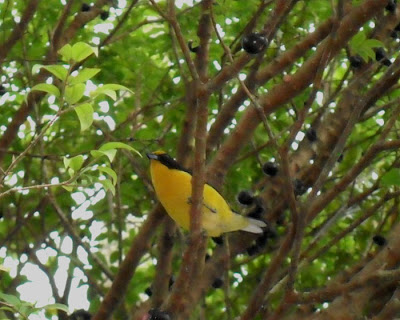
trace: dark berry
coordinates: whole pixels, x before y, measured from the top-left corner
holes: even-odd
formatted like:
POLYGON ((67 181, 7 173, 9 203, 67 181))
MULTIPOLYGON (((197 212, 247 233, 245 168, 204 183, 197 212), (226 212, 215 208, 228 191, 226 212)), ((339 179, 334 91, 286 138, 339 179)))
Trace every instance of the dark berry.
POLYGON ((294 193, 296 196, 300 196, 304 194, 307 190, 307 188, 304 184, 300 179, 296 179, 293 181, 294 193))
POLYGON ((386 10, 392 13, 394 13, 396 9, 396 6, 397 0, 389 0, 389 1, 385 8, 386 10))
POLYGON ((400 32, 400 23, 393 29, 396 31, 400 32))
POLYGON ((4 86, 2 85, 0 85, 0 96, 2 96, 7 92, 4 86))
POLYGON ((350 65, 352 67, 356 69, 361 67, 363 63, 363 61, 361 57, 356 55, 357 56, 353 56, 349 57, 350 65))
POLYGON ((271 228, 268 228, 268 229, 264 231, 264 235, 265 234, 267 238, 273 239, 277 238, 278 234, 276 230, 271 228))
POLYGON ((237 197, 239 203, 243 205, 251 205, 254 201, 254 199, 252 195, 247 191, 240 191, 237 197))
POLYGON ((191 52, 196 53, 198 52, 200 48, 199 46, 193 47, 193 41, 189 41, 188 43, 188 47, 191 52))
POLYGON ((386 57, 386 53, 384 49, 382 48, 378 48, 375 52, 375 57, 376 61, 379 61, 385 58, 386 57))
POLYGON ((285 224, 285 216, 286 215, 282 214, 277 218, 276 223, 277 225, 281 226, 285 224))
POLYGON ((264 209, 262 205, 258 204, 248 213, 248 217, 256 219, 260 219, 262 214, 264 211, 264 209))
POLYGON ((92 316, 90 313, 84 310, 78 310, 74 312, 69 316, 69 320, 91 320, 92 316))
POLYGON ((252 54, 257 54, 261 52, 266 48, 267 44, 267 39, 262 35, 258 33, 252 33, 243 37, 241 42, 242 46, 242 47, 247 53, 252 54))
POLYGON ((256 239, 256 245, 260 248, 264 247, 267 243, 268 238, 268 234, 266 233, 264 233, 256 239))
POLYGON ((221 278, 217 278, 213 281, 212 286, 213 288, 218 289, 216 288, 221 288, 223 284, 223 280, 221 278))
POLYGON ((109 15, 109 12, 107 11, 102 11, 100 14, 100 18, 104 21, 108 19, 109 15))
POLYGON ((255 254, 259 253, 259 247, 257 245, 253 245, 249 247, 246 250, 247 254, 250 256, 257 255, 255 254))
POLYGON ((169 314, 165 312, 161 311, 157 309, 151 309, 149 312, 149 314, 150 316, 148 320, 170 320, 171 318, 169 314))
POLYGON ((150 297, 152 296, 152 291, 151 287, 147 287, 144 292, 146 292, 144 293, 150 297))
POLYGON ((272 177, 277 175, 276 174, 278 173, 278 168, 276 164, 272 162, 267 162, 263 165, 262 169, 264 173, 272 177))
POLYGON ((386 237, 384 237, 380 235, 376 235, 373 237, 373 241, 376 245, 380 246, 384 246, 387 242, 385 238, 386 237))
POLYGON ((393 63, 387 58, 385 58, 382 62, 382 64, 386 66, 389 66, 393 63))
POLYGON ((223 238, 221 237, 212 237, 212 240, 218 245, 223 245, 223 238))
POLYGON ((169 283, 169 289, 170 291, 175 281, 175 278, 173 274, 170 278, 169 283))
POLYGON ((87 12, 90 11, 91 8, 89 4, 85 3, 82 3, 81 7, 81 11, 83 12, 87 12))
POLYGON ((311 142, 315 142, 317 139, 317 134, 315 130, 316 129, 311 128, 306 131, 306 138, 311 142))
POLYGON ((211 256, 207 253, 205 256, 205 261, 208 261, 209 260, 211 256))

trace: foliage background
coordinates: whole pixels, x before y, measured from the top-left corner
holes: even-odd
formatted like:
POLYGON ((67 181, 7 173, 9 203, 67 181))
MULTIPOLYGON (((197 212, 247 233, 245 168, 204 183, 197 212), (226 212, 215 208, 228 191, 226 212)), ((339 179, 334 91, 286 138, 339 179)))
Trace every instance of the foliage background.
MULTIPOLYGON (((399 315, 397 282, 399 278, 399 146, 399 61, 400 11, 394 0, 312 1, 283 0, 215 1, 206 0, 183 4, 172 1, 97 1, 84 3, 80 1, 1 0, 0 59, 1 63, 0 114, 1 207, 0 212, 0 264, 13 261, 16 272, 0 271, 0 292, 18 296, 18 287, 28 281, 22 270, 27 263, 38 266, 48 278, 55 303, 68 304, 72 283, 82 274, 80 286, 88 286, 87 294, 93 319, 147 319, 149 309, 161 310, 174 319, 357 319, 361 318, 388 319, 399 315), (233 208, 247 214, 254 209, 241 207, 235 199, 240 190, 250 190, 262 200, 262 217, 270 225, 261 237, 236 232, 228 236, 222 246, 199 238, 195 226, 190 236, 176 228, 158 205, 149 178, 147 160, 126 149, 119 149, 112 163, 105 157, 97 159, 96 165, 112 168, 118 177, 114 190, 103 182, 107 175, 90 172, 73 181, 73 191, 66 191, 60 184, 71 185, 63 159, 80 156, 86 161, 79 173, 91 163, 91 151, 116 140, 131 146, 142 153, 162 148, 193 169, 198 191, 204 177, 222 192, 233 208), (34 65, 65 65, 58 51, 63 45, 84 42, 98 48, 99 54, 72 65, 72 69, 82 73, 82 68, 98 68, 102 71, 86 83, 86 90, 110 83, 123 85, 131 90, 118 90, 118 99, 102 95, 92 100, 94 122, 82 132, 76 112, 64 112, 50 128, 46 127, 59 110, 72 110, 78 103, 66 105, 45 92, 30 91, 38 83, 51 83, 62 89, 64 84, 47 71, 31 72, 34 65), (268 40, 268 46, 259 54, 251 55, 241 50, 240 39, 252 32, 258 32, 268 40), (60 287, 54 279, 62 259, 69 265, 65 284, 60 287), (274 178, 264 174, 262 167, 266 161, 274 161, 280 169, 274 178), (63 241, 71 243, 69 250, 62 247, 63 241)), ((65 311, 47 310, 47 319, 68 319, 65 311)), ((18 318, 12 311, 3 310, 2 318, 18 318)), ((90 99, 88 92, 80 101, 90 99)))

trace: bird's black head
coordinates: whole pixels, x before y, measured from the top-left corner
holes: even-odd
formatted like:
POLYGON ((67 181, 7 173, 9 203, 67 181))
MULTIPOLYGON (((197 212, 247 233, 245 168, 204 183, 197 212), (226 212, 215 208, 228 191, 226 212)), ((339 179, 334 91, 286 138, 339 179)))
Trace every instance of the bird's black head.
POLYGON ((147 157, 151 160, 155 160, 166 166, 166 167, 170 169, 175 169, 177 170, 188 171, 182 167, 176 160, 171 157, 166 153, 162 151, 157 151, 153 153, 147 153, 147 157))

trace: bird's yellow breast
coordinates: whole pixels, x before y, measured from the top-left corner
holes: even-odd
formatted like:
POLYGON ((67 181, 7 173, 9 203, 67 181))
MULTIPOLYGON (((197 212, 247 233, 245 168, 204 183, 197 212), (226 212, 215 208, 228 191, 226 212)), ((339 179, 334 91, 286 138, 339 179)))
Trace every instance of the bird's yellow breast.
MULTIPOLYGON (((159 200, 167 212, 176 223, 188 231, 190 224, 190 212, 192 188, 191 180, 192 176, 187 172, 175 169, 171 169, 162 164, 158 161, 151 161, 151 172, 152 182, 159 200)), ((248 223, 243 217, 233 214, 223 197, 213 188, 209 184, 204 184, 203 197, 202 226, 210 236, 219 236, 221 233, 229 231, 233 228, 236 230, 246 226, 248 223)))

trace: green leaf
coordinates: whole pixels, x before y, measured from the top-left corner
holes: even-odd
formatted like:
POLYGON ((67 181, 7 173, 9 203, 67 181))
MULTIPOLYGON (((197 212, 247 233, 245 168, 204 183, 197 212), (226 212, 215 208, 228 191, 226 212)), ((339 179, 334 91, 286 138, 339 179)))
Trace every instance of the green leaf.
POLYGON ((108 179, 103 180, 99 181, 104 187, 106 191, 111 191, 112 194, 115 195, 115 188, 111 181, 108 179))
POLYGON ((13 306, 17 306, 21 304, 21 300, 16 296, 13 295, 7 294, 0 292, 0 300, 1 300, 13 306))
POLYGON ((71 192, 73 191, 74 187, 69 186, 65 185, 61 187, 64 188, 66 191, 71 192))
POLYGON ((120 142, 110 142, 103 145, 98 149, 102 151, 113 149, 126 149, 133 152, 137 153, 141 158, 142 156, 137 150, 130 146, 124 143, 120 142))
POLYGON ((65 99, 67 103, 71 105, 76 103, 83 97, 85 89, 85 85, 82 83, 78 83, 78 84, 66 86, 65 91, 65 99))
POLYGON ((58 97, 60 96, 60 92, 58 88, 51 84, 41 83, 36 85, 30 90, 35 91, 42 91, 58 97))
POLYGON ((57 52, 62 55, 64 61, 69 63, 72 58, 72 46, 70 44, 66 44, 57 52))
POLYGON ((392 169, 385 173, 382 177, 381 182, 383 186, 400 186, 400 168, 392 168, 392 169))
POLYGON ((67 69, 60 65, 50 65, 46 66, 41 66, 59 79, 63 81, 65 81, 67 77, 68 73, 67 69))
POLYGON ((50 310, 61 310, 67 313, 69 312, 69 310, 67 306, 63 304, 57 303, 53 303, 55 304, 51 304, 43 306, 43 309, 50 310))
POLYGON ((116 91, 121 90, 125 90, 130 92, 133 93, 130 89, 124 86, 116 84, 106 84, 102 86, 93 91, 91 94, 92 97, 95 97, 99 95, 104 94, 108 96, 115 101, 117 98, 115 90, 116 91))
POLYGON ((103 151, 96 150, 92 150, 91 152, 91 155, 95 158, 100 158, 102 156, 107 156, 111 163, 112 162, 116 154, 117 150, 114 149, 103 151))
POLYGON ((384 44, 380 41, 375 39, 368 39, 366 38, 366 34, 363 32, 359 32, 351 39, 350 44, 351 51, 359 55, 364 59, 362 60, 368 61, 369 59, 367 58, 374 59, 375 57, 375 53, 373 49, 373 48, 382 47, 383 45, 384 44))
POLYGON ((93 77, 98 73, 102 70, 101 69, 95 68, 85 68, 81 70, 80 70, 77 76, 73 77, 70 78, 69 81, 70 84, 76 84, 85 82, 93 77))
POLYGON ((117 181, 117 176, 116 172, 112 169, 108 167, 98 167, 97 169, 102 172, 104 172, 109 175, 112 179, 113 186, 114 185, 116 185, 117 181))
POLYGON ((4 267, 3 265, 0 265, 0 271, 9 272, 9 269, 4 267))
POLYGON ((64 160, 64 165, 66 169, 69 168, 73 169, 75 172, 79 170, 81 168, 84 161, 84 157, 81 155, 76 156, 71 158, 68 158, 64 157, 63 162, 64 160))
POLYGON ((35 64, 32 68, 32 74, 34 74, 38 73, 43 66, 42 64, 35 64))
POLYGON ((82 42, 78 42, 72 46, 72 59, 76 62, 80 62, 85 59, 92 54, 94 54, 98 57, 98 49, 89 45, 86 43, 82 42))
POLYGON ((92 105, 88 103, 85 103, 74 108, 78 116, 80 123, 81 127, 81 131, 83 131, 89 128, 93 122, 93 115, 94 111, 92 105))

